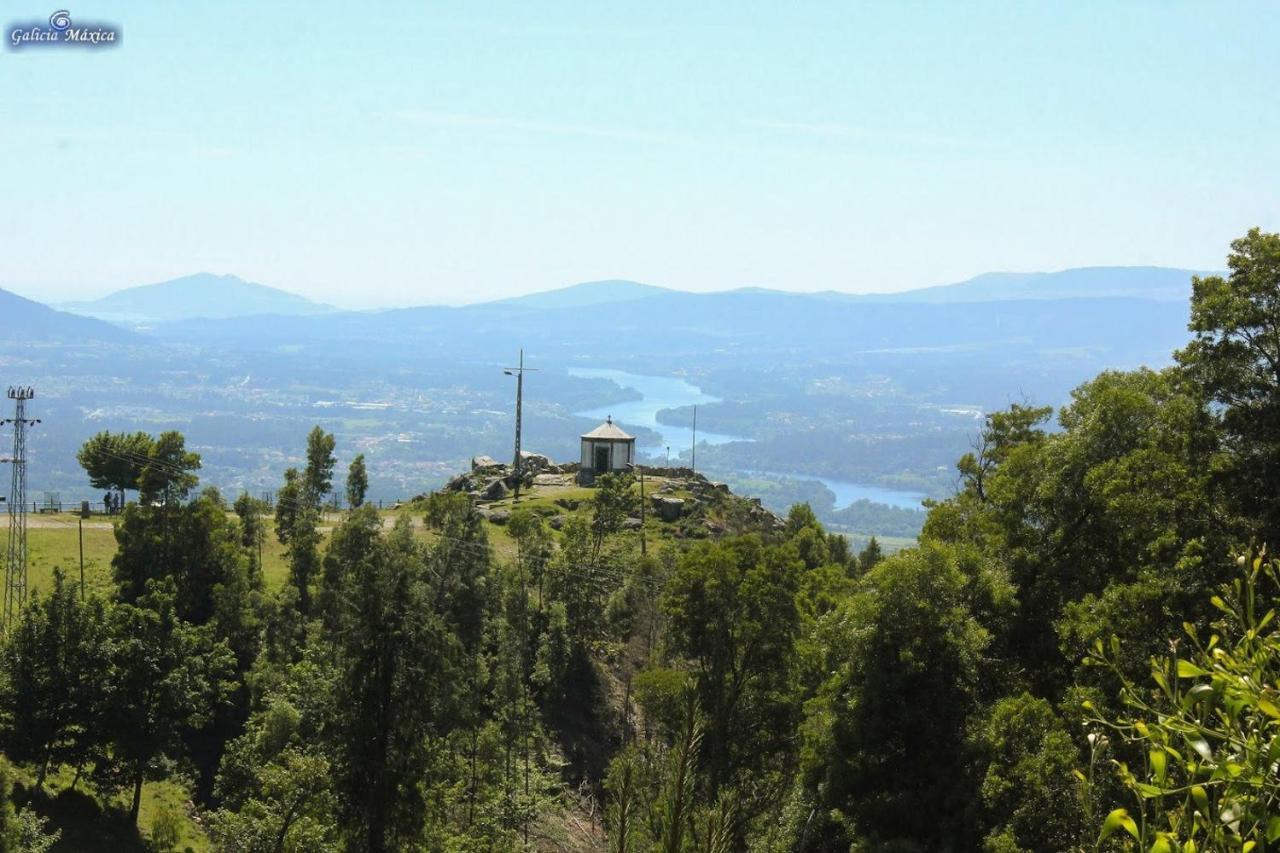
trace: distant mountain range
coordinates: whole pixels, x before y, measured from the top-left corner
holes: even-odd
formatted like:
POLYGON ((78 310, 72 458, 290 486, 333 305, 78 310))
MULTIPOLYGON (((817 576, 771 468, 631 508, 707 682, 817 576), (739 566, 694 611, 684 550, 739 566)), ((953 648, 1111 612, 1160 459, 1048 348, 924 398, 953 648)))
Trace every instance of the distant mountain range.
POLYGON ((669 289, 627 280, 614 279, 581 283, 562 288, 499 300, 492 304, 516 305, 533 308, 570 308, 629 301, 674 292, 669 289))
POLYGON ((1023 299, 1055 299, 1121 297, 1183 302, 1190 299, 1192 276, 1210 274, 1205 272, 1149 266, 1145 267, 1084 267, 1048 273, 1019 273, 995 272, 983 274, 959 283, 929 287, 893 294, 880 294, 850 297, 856 299, 873 299, 877 301, 939 303, 1000 301, 1023 299))
POLYGON ((0 289, 0 318, 4 319, 7 328, 15 341, 48 342, 93 342, 128 343, 141 340, 138 335, 104 321, 57 310, 7 291, 0 289))
MULTIPOLYGON (((1048 273, 987 273, 958 283, 885 294, 861 294, 832 291, 804 294, 755 288, 696 295, 700 297, 735 294, 771 294, 853 303, 945 304, 1029 300, 1120 298, 1186 303, 1190 294, 1192 276, 1200 273, 1190 270, 1156 267, 1087 267, 1048 273)), ((153 325, 200 319, 224 319, 265 315, 295 317, 348 313, 285 291, 228 275, 201 273, 177 279, 120 290, 96 300, 64 303, 56 308, 127 325, 153 325)), ((693 294, 629 280, 615 279, 584 283, 465 307, 540 311, 570 309, 693 294)))
MULTIPOLYGON (((1192 276, 1209 274, 1201 271, 1146 266, 1142 267, 1085 267, 1053 272, 1020 273, 998 272, 986 273, 962 282, 891 293, 854 293, 831 291, 804 294, 763 288, 741 288, 726 293, 778 294, 811 296, 840 301, 937 304, 1029 300, 1097 298, 1126 298, 1185 303, 1190 298, 1192 276)), ((619 302, 683 292, 626 280, 607 280, 579 284, 490 303, 539 308, 567 308, 619 302)))
POLYGON ((176 279, 120 290, 96 300, 65 303, 57 307, 80 314, 120 323, 143 324, 203 318, 220 319, 243 316, 270 315, 304 316, 333 312, 333 308, 276 288, 244 280, 236 276, 200 273, 176 279))
POLYGON ((201 274, 123 290, 93 301, 63 304, 60 311, 0 290, 0 314, 39 339, 118 341, 133 339, 131 333, 104 320, 170 339, 299 341, 410 340, 429 332, 442 342, 461 332, 520 336, 529 343, 560 346, 566 335, 604 344, 624 334, 642 334, 650 344, 671 346, 684 338, 786 343, 803 350, 816 346, 903 347, 973 345, 987 339, 1016 340, 1039 347, 1098 347, 1135 354, 1130 318, 1165 343, 1185 335, 1185 313, 1193 271, 1153 267, 1093 267, 1050 273, 990 273, 959 283, 890 294, 800 293, 753 288, 694 294, 626 280, 595 281, 519 297, 458 307, 430 306, 372 312, 341 311, 286 292, 229 275, 201 274), (626 305, 620 312, 584 321, 581 309, 606 304, 626 305), (979 303, 992 304, 992 311, 975 310, 979 303))

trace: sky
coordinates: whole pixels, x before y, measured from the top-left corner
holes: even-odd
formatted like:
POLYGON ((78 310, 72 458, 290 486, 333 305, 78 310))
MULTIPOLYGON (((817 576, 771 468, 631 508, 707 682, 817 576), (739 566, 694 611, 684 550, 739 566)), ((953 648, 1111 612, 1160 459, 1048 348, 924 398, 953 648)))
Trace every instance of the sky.
MULTIPOLYGON (((728 2, 418 2, 370 4, 323 2, 60 2, 73 19, 119 26, 121 43, 106 50, 0 47, 0 287, 51 303, 199 272, 230 273, 348 308, 472 302, 611 277, 699 291, 755 286, 794 290, 891 291, 956 281, 991 270, 1028 271, 1111 264, 1220 269, 1230 241, 1254 226, 1280 231, 1280 57, 1280 6, 1272 2, 728 2)), ((49 19, 53 5, 6 0, 0 24, 49 19)))

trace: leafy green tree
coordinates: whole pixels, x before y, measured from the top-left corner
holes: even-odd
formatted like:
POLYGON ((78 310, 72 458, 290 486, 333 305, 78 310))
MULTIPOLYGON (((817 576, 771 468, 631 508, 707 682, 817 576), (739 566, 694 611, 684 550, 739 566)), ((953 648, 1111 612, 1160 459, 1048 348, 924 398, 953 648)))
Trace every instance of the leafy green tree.
POLYGON ((1205 634, 1189 623, 1184 628, 1188 647, 1151 659, 1150 685, 1136 684, 1117 661, 1120 642, 1098 642, 1088 661, 1109 672, 1123 684, 1121 694, 1124 710, 1113 715, 1100 714, 1092 705, 1085 706, 1100 734, 1110 733, 1124 749, 1113 762, 1132 799, 1110 812, 1100 828, 1100 842, 1113 835, 1131 834, 1140 849, 1153 851, 1271 849, 1280 839, 1280 779, 1276 763, 1280 748, 1277 722, 1280 718, 1280 631, 1275 604, 1280 593, 1280 566, 1260 555, 1250 560, 1241 557, 1242 575, 1211 602, 1223 615, 1222 633, 1205 634))
POLYGON ((989 475, 1018 447, 1037 444, 1045 436, 1040 426, 1052 413, 1052 407, 1033 407, 1014 404, 1008 410, 989 414, 975 450, 960 459, 957 466, 967 488, 983 501, 989 500, 986 486, 989 475))
POLYGON ((87 440, 77 453, 77 460, 89 476, 93 488, 115 490, 123 497, 126 491, 138 489, 142 471, 150 457, 154 442, 146 432, 124 433, 113 433, 104 430, 87 440))
POLYGON ((6 751, 12 757, 37 764, 36 788, 42 788, 50 764, 70 763, 79 766, 95 757, 100 739, 99 716, 109 688, 106 680, 109 649, 104 604, 96 597, 86 603, 77 587, 67 584, 61 571, 55 568, 52 589, 46 598, 35 596, 23 612, 22 620, 0 654, 4 677, 0 681, 0 710, 4 722, 6 751))
POLYGON ((1025 693, 999 700, 984 714, 973 735, 972 745, 987 768, 981 786, 981 799, 992 827, 983 843, 987 850, 1010 851, 1075 850, 1093 833, 1085 824, 1080 787, 1074 774, 1081 760, 1078 750, 1061 719, 1046 700, 1025 693))
POLYGON ((275 504, 275 531, 279 542, 286 546, 290 544, 299 513, 304 503, 301 476, 297 469, 290 467, 284 473, 284 484, 277 493, 275 504))
POLYGON ((679 562, 664 595, 669 624, 668 641, 670 652, 693 661, 698 703, 707 717, 702 755, 712 799, 723 786, 740 782, 744 775, 762 772, 785 758, 797 712, 793 692, 794 644, 800 620, 795 600, 803 567, 793 548, 764 546, 758 537, 751 536, 694 546, 679 562))
POLYGON ((997 654, 1020 662, 1028 686, 1038 695, 1056 696, 1067 687, 1082 654, 1104 626, 1096 616, 1101 612, 1133 627, 1133 637, 1149 644, 1146 650, 1135 650, 1139 664, 1166 633, 1199 605, 1200 593, 1221 577, 1202 555, 1223 550, 1235 530, 1230 518, 1220 511, 1209 486, 1218 445, 1211 419, 1178 370, 1106 372, 1073 391, 1071 404, 1058 414, 1062 430, 1050 435, 1038 426, 1046 411, 1022 408, 1005 419, 992 415, 981 456, 990 462, 968 466, 962 493, 932 509, 922 533, 923 540, 969 544, 1008 568, 1020 601, 1006 635, 995 637, 997 654))
POLYGON ((351 462, 348 471, 346 482, 346 495, 348 506, 353 509, 358 508, 364 503, 368 487, 368 479, 364 455, 359 453, 351 462))
POLYGON ((255 578, 262 579, 262 546, 267 538, 267 528, 263 519, 267 513, 268 507, 266 501, 254 497, 247 492, 242 492, 232 507, 240 521, 240 546, 251 562, 252 574, 255 578))
POLYGON ((517 547, 517 564, 519 569, 521 585, 527 592, 530 584, 536 585, 538 609, 542 610, 544 603, 544 583, 548 565, 551 559, 553 546, 552 538, 541 517, 527 510, 521 510, 513 513, 508 523, 508 530, 517 547))
POLYGON ((309 505, 304 505, 297 510, 289 538, 288 549, 289 581, 296 592, 299 611, 304 616, 311 616, 312 587, 318 576, 321 563, 320 549, 319 512, 309 505))
POLYGON ((378 540, 372 552, 345 569, 352 579, 351 598, 337 641, 336 653, 340 672, 334 706, 334 772, 340 818, 351 847, 379 852, 412 845, 422 832, 425 809, 421 782, 429 766, 428 736, 446 734, 457 711, 450 706, 454 689, 453 671, 459 652, 458 640, 439 614, 439 603, 434 601, 426 560, 407 523, 403 518, 387 538, 378 540))
POLYGON ((133 603, 146 594, 151 580, 170 580, 174 585, 179 619, 199 625, 214 623, 216 636, 229 641, 246 668, 256 649, 263 580, 251 569, 242 547, 242 530, 228 516, 228 507, 215 490, 207 490, 188 504, 163 507, 130 506, 115 529, 117 551, 112 560, 113 573, 123 602, 133 603))
POLYGON ((198 477, 193 473, 201 467, 200 455, 186 451, 184 435, 176 431, 166 431, 157 438, 138 477, 139 499, 144 504, 160 503, 167 506, 185 500, 190 491, 198 484, 198 477))
POLYGON ((603 634, 606 601, 615 584, 613 574, 608 567, 602 566, 594 551, 595 547, 591 523, 581 515, 569 516, 561 531, 560 546, 547 569, 548 583, 548 598, 563 603, 570 641, 576 655, 584 655, 603 634))
POLYGON ((620 531, 626 519, 636 508, 636 497, 631 493, 632 478, 626 474, 604 474, 596 479, 596 492, 592 501, 591 530, 593 539, 592 552, 592 563, 598 562, 605 538, 620 531))
POLYGON ((355 510, 334 530, 322 561, 319 596, 319 610, 327 629, 333 632, 339 631, 344 610, 350 597, 352 581, 351 568, 375 552, 382 528, 381 520, 375 508, 366 505, 355 510))
POLYGON ((327 433, 317 425, 308 435, 306 453, 307 463, 302 474, 302 490, 305 502, 318 508, 324 497, 332 491, 332 483, 333 471, 336 463, 335 448, 335 439, 332 433, 327 433))
POLYGON ((857 556, 857 562, 859 570, 864 573, 869 571, 884 559, 883 550, 875 536, 871 536, 867 544, 857 556))
POLYGON ((339 850, 336 826, 333 821, 329 763, 323 756, 310 751, 289 747, 282 751, 272 762, 261 767, 255 773, 257 796, 244 802, 236 811, 221 809, 212 816, 211 829, 220 849, 261 853, 276 851, 318 852, 339 850))
POLYGON ((467 655, 474 655, 481 646, 487 613, 496 590, 490 583, 491 553, 484 521, 469 500, 449 502, 447 511, 440 517, 439 538, 427 555, 429 568, 431 595, 436 611, 459 639, 467 655))
POLYGON ((843 849, 859 838, 874 849, 891 844, 934 850, 971 849, 979 842, 968 816, 975 807, 979 785, 963 745, 970 718, 982 707, 985 692, 1000 674, 988 671, 986 655, 993 634, 975 614, 984 614, 989 622, 1012 606, 1012 590, 1003 575, 970 553, 928 545, 886 558, 862 579, 862 588, 839 612, 823 621, 821 631, 827 658, 823 669, 830 674, 817 697, 809 703, 804 756, 807 783, 821 821, 807 834, 810 849, 843 849))
POLYGON ((173 581, 152 581, 137 604, 117 604, 110 612, 111 649, 109 679, 112 688, 105 704, 103 726, 111 745, 109 763, 97 769, 102 780, 133 788, 129 815, 132 822, 137 820, 144 780, 165 778, 170 760, 181 755, 183 732, 203 726, 226 699, 235 659, 225 644, 212 642, 207 630, 190 625, 179 618, 173 581))
POLYGON ((1193 277, 1190 328, 1195 337, 1176 357, 1212 404, 1224 430, 1231 465, 1223 470, 1218 483, 1241 513, 1254 521, 1261 541, 1280 542, 1280 500, 1273 485, 1280 479, 1280 323, 1280 234, 1265 233, 1256 227, 1232 243, 1228 258, 1229 276, 1193 277))
POLYGON ((243 851, 322 851, 339 849, 331 768, 320 735, 330 705, 316 703, 317 694, 328 699, 331 685, 323 681, 325 671, 310 661, 291 666, 278 684, 272 686, 261 707, 250 717, 243 734, 229 744, 218 778, 216 790, 225 805, 211 816, 211 833, 220 849, 243 851))

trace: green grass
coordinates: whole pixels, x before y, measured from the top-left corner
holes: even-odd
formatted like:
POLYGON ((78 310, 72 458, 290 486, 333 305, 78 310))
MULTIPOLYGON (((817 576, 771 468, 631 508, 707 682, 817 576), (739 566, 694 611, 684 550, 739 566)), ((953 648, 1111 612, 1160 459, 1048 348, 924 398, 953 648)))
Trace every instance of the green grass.
POLYGON ((210 849, 210 841, 202 827, 192 819, 187 807, 191 795, 183 785, 175 781, 149 782, 144 785, 137 827, 131 825, 127 815, 132 791, 106 792, 97 790, 87 778, 82 777, 73 791, 74 770, 66 767, 52 769, 46 779, 44 793, 33 792, 35 772, 30 766, 15 765, 15 782, 23 788, 18 798, 50 821, 47 828, 60 830, 62 836, 53 851, 150 851, 154 849, 148 842, 156 816, 166 809, 179 816, 180 839, 174 850, 181 851, 188 849, 202 853, 210 849))
MULTIPOLYGON (((916 538, 906 537, 897 537, 876 535, 875 538, 885 554, 892 554, 904 549, 916 547, 919 543, 916 538)), ((872 536, 864 534, 844 534, 850 541, 851 547, 857 552, 866 546, 872 536)))
MULTIPOLYGON (((53 568, 61 568, 69 581, 78 583, 80 579, 80 556, 79 533, 74 516, 69 515, 41 516, 40 521, 60 522, 68 526, 54 529, 37 527, 28 528, 28 592, 46 592, 52 587, 53 568)), ((117 550, 113 530, 90 527, 83 530, 85 583, 88 591, 109 592, 111 585, 110 561, 117 550)), ((86 523, 101 524, 104 519, 94 518, 86 523)))
MULTIPOLYGON (((80 578, 79 533, 74 514, 39 516, 38 523, 58 523, 65 525, 57 528, 35 527, 28 528, 28 591, 46 591, 51 587, 54 567, 61 568, 71 582, 78 583, 80 578)), ((116 552, 114 529, 105 529, 98 526, 108 522, 105 517, 96 516, 85 522, 94 526, 83 529, 86 588, 88 592, 111 593, 111 561, 116 552)), ((287 553, 270 528, 262 550, 264 580, 268 590, 274 592, 282 588, 288 577, 287 553)), ((338 523, 338 517, 330 515, 324 522, 326 529, 338 523)), ((328 535, 327 530, 322 533, 322 546, 328 535)))

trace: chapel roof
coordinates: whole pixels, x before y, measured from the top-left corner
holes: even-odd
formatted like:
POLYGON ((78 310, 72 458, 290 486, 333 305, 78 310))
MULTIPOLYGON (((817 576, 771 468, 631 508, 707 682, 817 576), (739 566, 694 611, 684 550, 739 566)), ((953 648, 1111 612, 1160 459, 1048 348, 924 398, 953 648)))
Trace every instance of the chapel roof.
POLYGON ((582 439, 611 440, 634 440, 634 437, 626 433, 613 423, 610 415, 605 422, 589 432, 582 435, 582 439))

